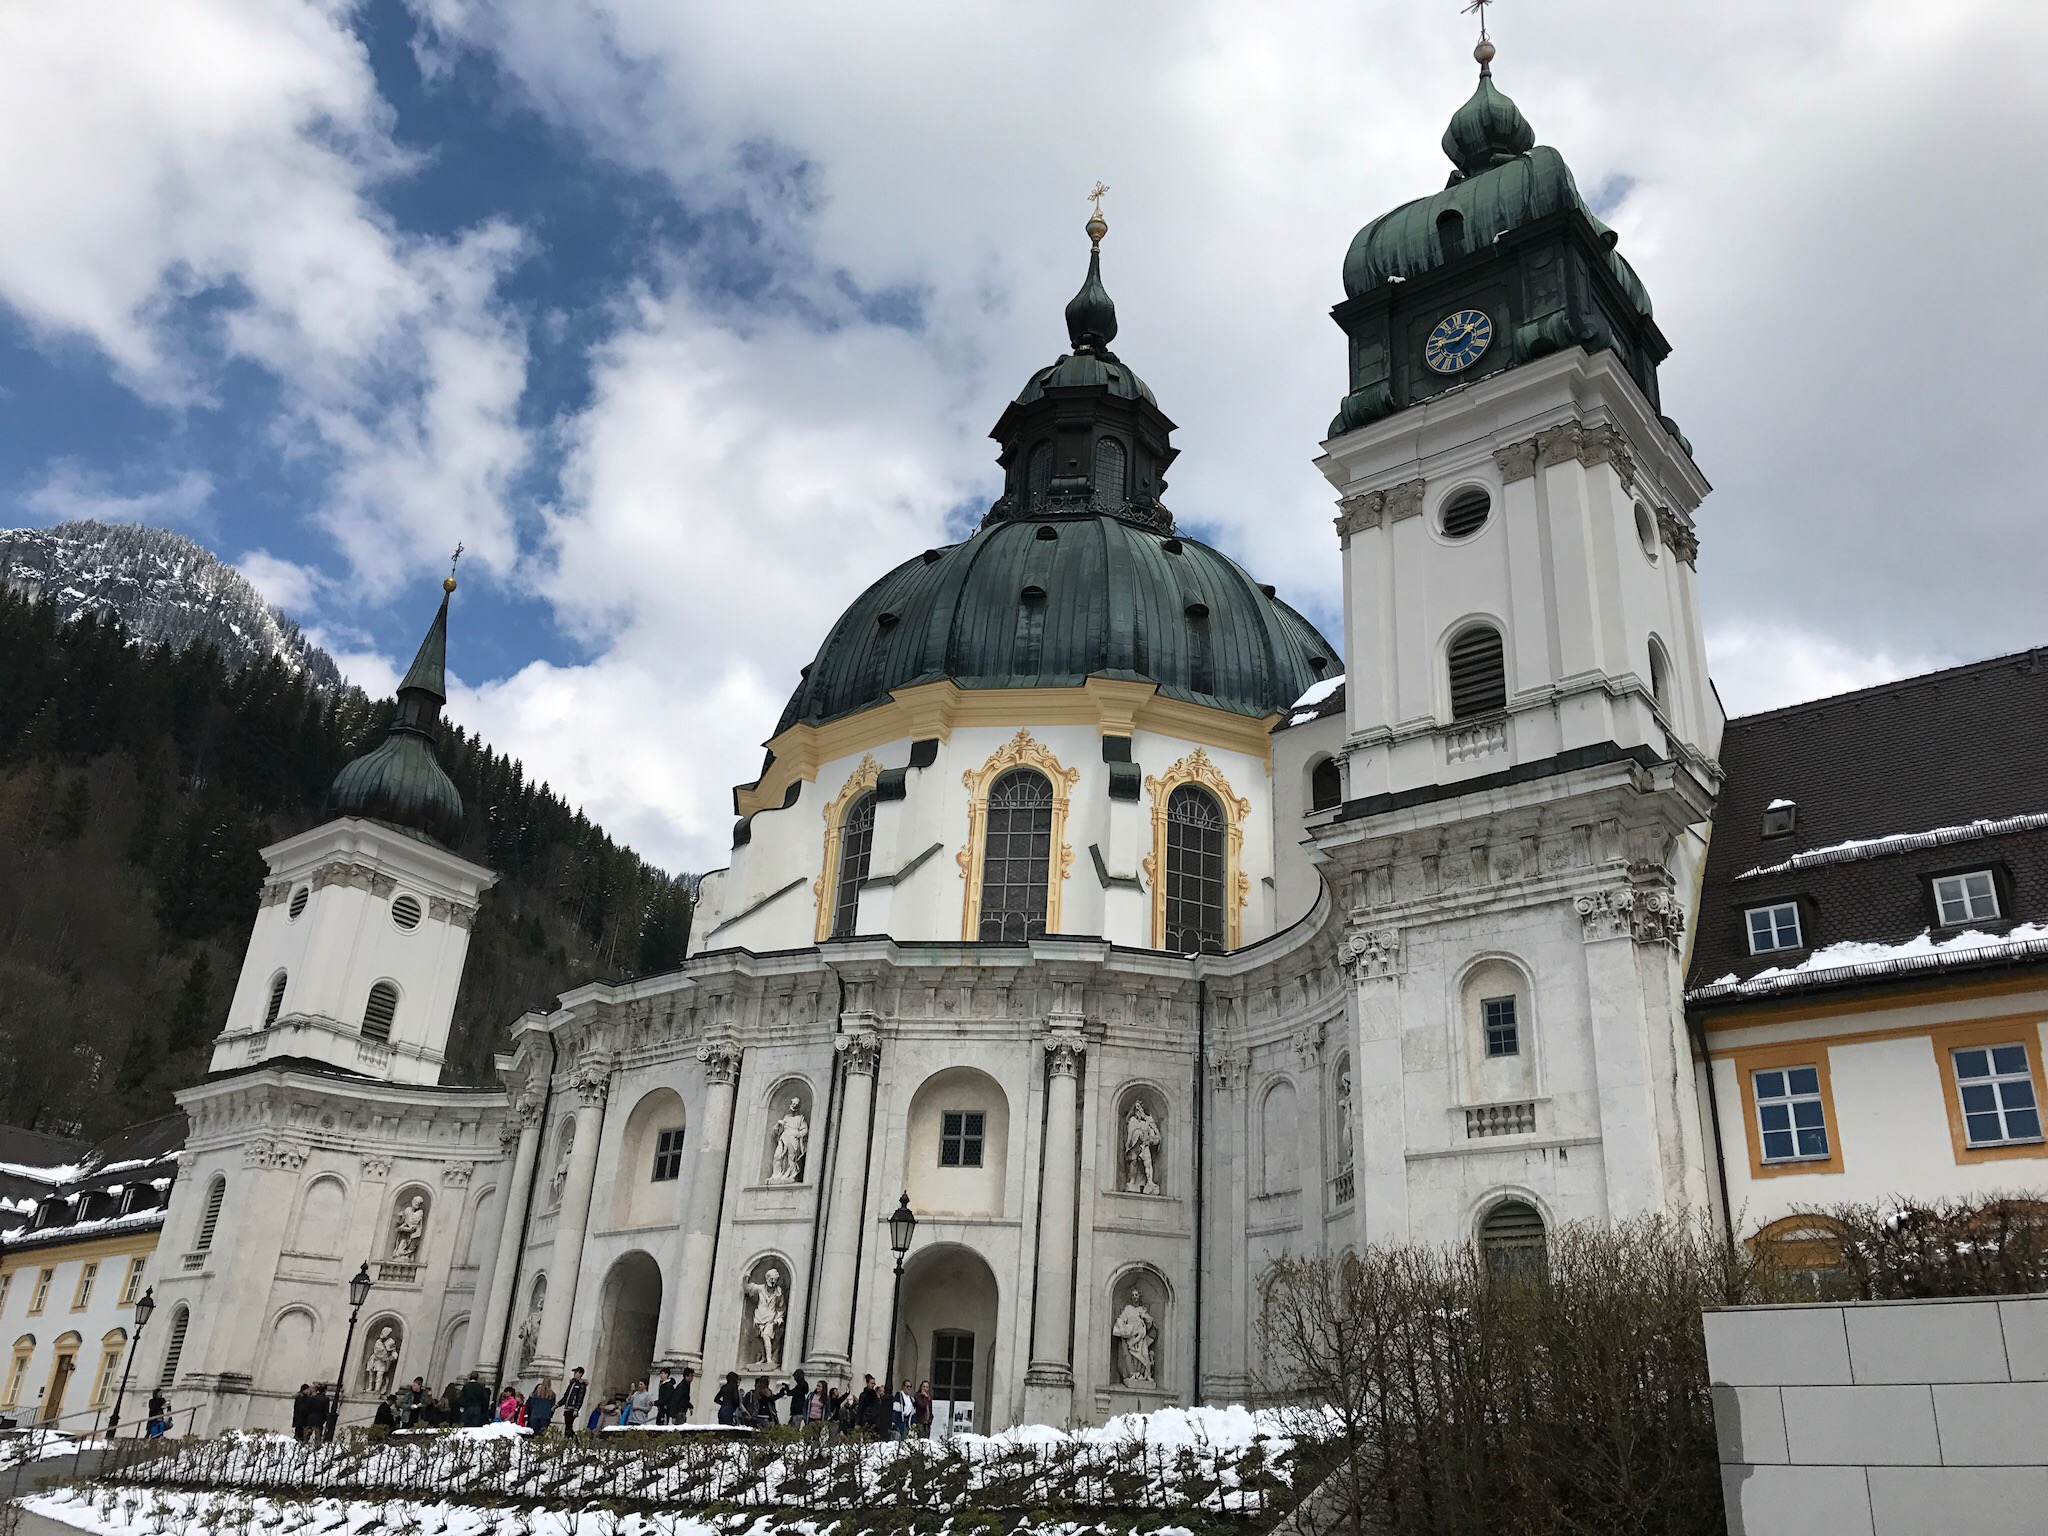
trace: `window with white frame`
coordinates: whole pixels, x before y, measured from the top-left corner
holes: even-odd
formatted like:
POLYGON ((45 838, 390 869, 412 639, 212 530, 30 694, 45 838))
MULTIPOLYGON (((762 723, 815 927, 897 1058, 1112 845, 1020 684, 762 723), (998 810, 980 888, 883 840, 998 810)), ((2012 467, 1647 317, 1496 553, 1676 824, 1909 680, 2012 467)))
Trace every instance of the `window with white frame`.
POLYGON ((985 1111, 946 1111, 941 1114, 940 1161, 941 1167, 982 1167, 985 1129, 985 1111))
POLYGON ((1490 1058, 1513 1056, 1519 1054, 1519 1039, 1516 998, 1509 996, 1482 1000, 1486 1055, 1490 1058))
POLYGON ((1766 1164, 1822 1159, 1830 1156, 1824 1108, 1820 1090, 1818 1068, 1812 1065, 1756 1071, 1752 1079, 1761 1140, 1762 1159, 1766 1164))
POLYGON ((1994 919, 2000 915, 1994 879, 1990 871, 1976 871, 1935 879, 1934 889, 1942 926, 1957 926, 1967 922, 1994 919))
POLYGON ((99 1265, 97 1261, 89 1261, 83 1265, 75 1288, 72 1310, 83 1310, 89 1305, 97 1277, 99 1265))
POLYGON ((117 1304, 125 1307, 133 1304, 137 1298, 146 1263, 143 1257, 130 1257, 117 1304))
POLYGON ((50 1288, 56 1272, 54 1268, 42 1268, 39 1273, 30 1301, 28 1311, 30 1315, 39 1315, 44 1309, 50 1288))
POLYGON ((1802 948, 1801 930, 1797 903, 1787 902, 1747 910, 1746 916, 1751 954, 1758 954, 1802 948))
POLYGON ((685 1129, 678 1127, 661 1129, 657 1134, 651 1178, 652 1182, 674 1181, 680 1177, 685 1129))
POLYGON ((2017 1043, 1957 1049, 1951 1053, 1968 1146, 1975 1148, 2042 1141, 2041 1120, 2026 1044, 2017 1043))

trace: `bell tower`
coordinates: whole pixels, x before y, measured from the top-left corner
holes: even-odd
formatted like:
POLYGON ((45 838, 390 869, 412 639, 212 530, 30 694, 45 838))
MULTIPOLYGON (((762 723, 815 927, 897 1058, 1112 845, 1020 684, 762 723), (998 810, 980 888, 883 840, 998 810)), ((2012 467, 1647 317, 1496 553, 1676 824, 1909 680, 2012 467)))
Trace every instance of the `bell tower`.
POLYGON ((1702 839, 1717 785, 1721 712, 1707 675, 1696 596, 1694 514, 1709 488, 1658 396, 1657 366, 1669 352, 1644 287, 1554 151, 1492 80, 1493 45, 1481 37, 1478 84, 1442 138, 1453 167, 1445 189, 1374 219, 1350 243, 1336 319, 1349 341, 1349 385, 1318 463, 1338 493, 1347 661, 1344 805, 1311 834, 1338 894, 1360 990, 1360 1196, 1369 1240, 1469 1238, 1487 1200, 1514 1198, 1546 1219, 1621 1217, 1705 1200, 1700 1131, 1680 1005, 1681 962, 1702 839), (1443 1188, 1419 1205, 1417 1152, 1468 1207, 1447 1210, 1443 1188))

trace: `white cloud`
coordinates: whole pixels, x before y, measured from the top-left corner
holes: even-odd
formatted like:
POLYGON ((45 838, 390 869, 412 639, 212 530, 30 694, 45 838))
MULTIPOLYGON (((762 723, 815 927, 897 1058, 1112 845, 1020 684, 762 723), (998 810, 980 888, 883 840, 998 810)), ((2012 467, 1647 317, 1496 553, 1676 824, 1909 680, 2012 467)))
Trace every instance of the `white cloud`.
POLYGON ((232 563, 267 602, 290 613, 303 613, 312 609, 324 580, 316 568, 277 557, 264 550, 252 550, 242 555, 232 563))
POLYGON ((193 469, 179 473, 166 485, 144 492, 123 492, 111 488, 105 477, 70 459, 52 463, 44 479, 21 499, 26 509, 56 521, 90 519, 109 523, 206 524, 214 487, 211 475, 193 469))
POLYGON ((1860 689, 1980 657, 1861 649, 1793 623, 1733 623, 1710 626, 1706 635, 1710 675, 1731 713, 1747 714, 1860 689))
POLYGON ((0 200, 9 210, 8 238, 0 242, 0 296, 50 341, 82 338, 102 350, 125 382, 148 401, 189 411, 210 405, 224 361, 254 363, 282 385, 281 447, 328 470, 333 490, 319 514, 371 591, 462 538, 486 565, 508 570, 517 556, 503 489, 526 453, 511 416, 524 378, 524 338, 493 300, 494 282, 521 250, 514 232, 492 224, 444 242, 401 233, 368 200, 374 182, 405 167, 347 5, 286 0, 195 0, 147 6, 79 0, 60 6, 15 5, 0 12, 0 200))

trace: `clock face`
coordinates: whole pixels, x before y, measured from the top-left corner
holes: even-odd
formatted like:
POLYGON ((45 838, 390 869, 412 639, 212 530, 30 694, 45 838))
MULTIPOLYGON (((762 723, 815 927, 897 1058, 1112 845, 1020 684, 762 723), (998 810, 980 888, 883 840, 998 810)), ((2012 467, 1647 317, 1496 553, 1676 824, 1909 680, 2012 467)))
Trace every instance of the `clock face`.
POLYGON ((1430 369, 1441 374, 1454 374, 1476 363, 1487 349, 1493 335, 1493 323, 1486 314, 1475 309, 1462 309, 1445 317, 1430 332, 1425 343, 1425 362, 1430 369))

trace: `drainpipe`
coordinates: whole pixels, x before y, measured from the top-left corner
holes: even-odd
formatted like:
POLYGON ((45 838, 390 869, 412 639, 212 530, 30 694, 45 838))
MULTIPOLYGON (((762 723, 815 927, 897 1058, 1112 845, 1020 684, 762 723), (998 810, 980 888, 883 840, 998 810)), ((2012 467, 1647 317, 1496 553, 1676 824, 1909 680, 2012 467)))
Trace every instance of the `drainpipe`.
POLYGON ((1206 977, 1198 968, 1193 1128, 1194 1136, 1194 1247, 1192 1355, 1192 1401, 1198 1405, 1203 1401, 1202 1364, 1203 1309, 1205 1260, 1206 1122, 1204 1093, 1206 1078, 1206 977))
POLYGON ((520 1234, 513 1262, 512 1282, 508 1293, 512 1302, 507 1308, 498 1351, 496 1374, 492 1390, 494 1399, 502 1388, 505 1378, 504 1367, 510 1338, 513 1331, 513 1317, 517 1314, 522 1265, 526 1252, 538 1175, 546 1154, 550 1117, 559 1052, 554 1033, 551 1029, 547 1036, 550 1053, 550 1068, 547 1075, 527 1199, 521 1214, 520 1234))
POLYGON ((1688 1032, 1698 1049, 1706 1079, 1709 1113, 1711 1121, 1715 1163, 1722 1209, 1725 1239, 1728 1250, 1732 1255, 1737 1245, 1730 1198, 1713 1060, 1709 1053, 1704 1024, 1687 1017, 1688 1032))

